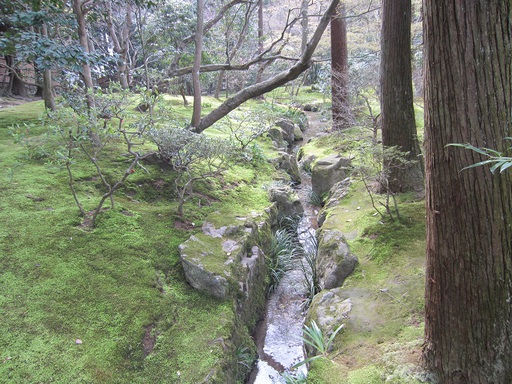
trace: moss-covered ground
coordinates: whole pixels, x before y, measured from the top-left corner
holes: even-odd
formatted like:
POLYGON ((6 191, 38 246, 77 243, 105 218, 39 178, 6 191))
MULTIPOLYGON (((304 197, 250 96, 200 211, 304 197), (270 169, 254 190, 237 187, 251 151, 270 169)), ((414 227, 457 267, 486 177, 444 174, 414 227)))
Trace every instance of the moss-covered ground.
MULTIPOLYGON (((235 317, 232 301, 220 301, 191 288, 184 279, 177 247, 200 227, 205 217, 213 212, 229 215, 244 214, 268 205, 262 184, 269 183, 275 169, 265 162, 239 163, 226 172, 223 179, 196 185, 197 195, 186 204, 184 218, 176 217, 172 173, 147 164, 148 173, 137 170, 115 196, 115 207, 100 213, 95 230, 85 230, 80 226, 82 219, 70 193, 65 166, 54 161, 51 152, 56 151, 55 137, 46 135, 38 120, 44 105, 39 101, 0 110, 0 162, 2 166, 0 200, 0 383, 198 383, 210 376, 213 367, 226 363, 226 350, 232 342, 235 317), (11 128, 17 125, 22 128, 15 131, 26 145, 15 144, 11 128), (23 123, 35 123, 28 131, 23 123)), ((93 208, 100 198, 101 186, 91 165, 79 157, 74 165, 77 192, 86 211, 93 208)), ((125 161, 118 153, 106 158, 105 169, 109 175, 126 168, 125 161)), ((174 98, 168 98, 177 117, 185 120, 192 110, 181 106, 174 98)), ((205 109, 211 109, 217 101, 209 100, 205 109)))
MULTIPOLYGON (((229 216, 244 215, 261 209, 267 204, 264 186, 271 182, 275 169, 264 161, 236 163, 220 180, 197 185, 197 195, 185 205, 185 218, 177 218, 172 175, 153 165, 147 165, 148 173, 137 170, 115 196, 115 207, 100 214, 95 230, 86 231, 80 225, 82 219, 70 193, 65 168, 48 155, 56 148, 37 120, 43 109, 42 102, 32 102, 0 110, 0 263, 0 383, 206 383, 213 368, 224 361, 236 319, 231 301, 218 301, 189 287, 184 278, 177 247, 199 228, 207 215, 217 227, 229 216), (17 144, 9 133, 11 125, 36 122, 31 130, 22 132, 34 145, 30 148, 17 144)), ((360 184, 354 184, 348 196, 337 209, 330 211, 326 225, 335 226, 347 234, 353 252, 359 256, 360 264, 353 276, 347 279, 345 287, 361 305, 354 309, 355 319, 335 341, 334 351, 327 358, 314 361, 308 383, 322 383, 401 383, 414 382, 413 373, 418 361, 423 329, 424 227, 423 203, 405 195, 400 205, 403 220, 390 223, 375 216, 365 191, 360 184)), ((77 190, 87 210, 95 206, 101 188, 89 163, 80 162, 74 165, 77 172, 77 190)), ((351 149, 354 141, 334 140, 311 142, 309 150, 321 153, 351 149)), ((327 104, 313 92, 302 92, 294 102, 299 104, 314 103, 325 109, 327 104)), ((192 107, 183 107, 179 98, 169 98, 177 120, 187 120, 192 107)), ((263 140, 254 148, 261 157, 272 156, 270 141, 263 140)), ((125 167, 123 157, 111 156, 109 173, 125 167)), ((279 90, 266 99, 271 105, 287 98, 286 94, 279 90)), ((206 99, 204 106, 206 111, 214 107, 218 101, 206 99)), ((210 135, 224 134, 215 127, 210 135)), ((242 336, 239 351, 246 350, 242 336)), ((293 115, 286 107, 283 112, 293 115)))
MULTIPOLYGON (((383 218, 373 207, 367 190, 359 178, 355 176, 348 193, 337 206, 327 209, 323 228, 340 230, 345 234, 352 252, 359 257, 359 264, 353 274, 347 278, 342 288, 343 295, 352 300, 352 310, 343 330, 335 339, 333 350, 328 355, 311 363, 307 383, 318 384, 337 384, 421 383, 425 378, 421 363, 421 346, 423 341, 424 321, 425 235, 425 213, 423 197, 413 194, 405 194, 397 197, 400 219, 383 218)), ((370 132, 356 127, 342 133, 336 133, 314 139, 302 148, 303 156, 314 156, 319 158, 335 153, 351 158, 357 164, 361 146, 368 145, 370 132)), ((385 201, 384 197, 373 192, 377 207, 384 211, 377 201, 385 201)), ((422 119, 418 122, 420 137, 422 132, 422 119)))

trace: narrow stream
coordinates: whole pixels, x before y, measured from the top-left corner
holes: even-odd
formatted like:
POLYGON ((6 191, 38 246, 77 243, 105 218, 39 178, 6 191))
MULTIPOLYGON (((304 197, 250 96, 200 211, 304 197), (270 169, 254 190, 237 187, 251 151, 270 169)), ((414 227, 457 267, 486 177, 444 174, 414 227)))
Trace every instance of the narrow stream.
MULTIPOLYGON (((305 359, 303 344, 301 338, 305 315, 303 305, 306 292, 304 284, 304 278, 300 260, 296 260, 292 268, 281 281, 278 287, 271 295, 268 301, 265 318, 260 323, 256 338, 259 355, 257 366, 248 383, 260 384, 281 383, 285 382, 280 375, 284 372, 292 372, 292 367, 305 359)), ((315 230, 311 225, 311 218, 306 212, 298 227, 299 240, 306 251, 315 245, 311 238, 315 236, 315 230)), ((303 365, 293 372, 299 371, 306 375, 307 371, 306 366, 303 365)))
MULTIPOLYGON (((264 319, 260 321, 255 333, 255 338, 259 355, 256 367, 247 382, 249 384, 262 384, 285 383, 281 375, 285 372, 292 373, 300 372, 307 375, 307 369, 305 365, 292 370, 293 366, 305 359, 303 342, 301 338, 305 315, 303 304, 306 294, 304 282, 304 277, 300 260, 296 260, 292 268, 281 281, 278 287, 271 295, 268 301, 264 319)), ((317 227, 316 218, 318 212, 309 203, 308 191, 311 187, 311 177, 303 173, 301 185, 296 189, 304 208, 304 215, 298 226, 298 238, 306 252, 316 251, 316 243, 314 239, 317 227)))

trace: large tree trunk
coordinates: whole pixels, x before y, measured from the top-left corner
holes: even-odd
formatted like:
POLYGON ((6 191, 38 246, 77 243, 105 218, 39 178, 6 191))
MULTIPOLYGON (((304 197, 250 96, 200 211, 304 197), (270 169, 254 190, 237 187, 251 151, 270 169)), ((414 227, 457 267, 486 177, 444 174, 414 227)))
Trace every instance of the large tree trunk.
POLYGON ((16 66, 14 62, 14 57, 9 55, 5 56, 6 63, 9 68, 10 78, 10 92, 14 95, 25 97, 27 96, 27 90, 24 83, 19 77, 21 77, 21 72, 16 66))
POLYGON ((385 165, 389 182, 389 188, 394 192, 403 192, 417 190, 423 190, 423 163, 421 159, 421 153, 418 142, 413 105, 412 72, 411 67, 411 0, 382 0, 381 66, 381 103, 382 143, 384 147, 396 147, 403 152, 408 152, 407 160, 417 161, 409 166, 400 165, 395 161, 386 161, 385 165))
POLYGON ((201 95, 200 72, 201 61, 202 53, 203 31, 204 9, 204 0, 197 0, 197 27, 195 37, 195 55, 192 73, 192 79, 194 91, 193 114, 191 124, 191 126, 195 128, 199 125, 201 118, 201 95))
POLYGON ((343 4, 340 4, 331 19, 331 82, 332 104, 332 130, 341 130, 347 128, 350 124, 350 109, 348 101, 348 54, 346 21, 343 17, 343 4))
POLYGON ((478 147, 486 147, 504 151, 507 145, 502 138, 512 135, 512 6, 510 1, 498 0, 424 0, 425 31, 425 121, 427 188, 427 258, 425 338, 424 355, 427 366, 437 377, 439 383, 497 384, 512 383, 512 173, 508 170, 502 174, 492 175, 486 166, 461 171, 464 167, 483 160, 477 153, 456 147, 445 147, 450 143, 470 143, 478 147))

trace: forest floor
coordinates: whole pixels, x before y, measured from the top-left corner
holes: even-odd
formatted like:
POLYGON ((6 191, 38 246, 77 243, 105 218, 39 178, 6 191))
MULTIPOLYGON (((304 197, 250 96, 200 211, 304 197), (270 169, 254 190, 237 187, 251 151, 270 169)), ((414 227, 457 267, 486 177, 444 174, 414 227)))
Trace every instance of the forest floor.
MULTIPOLYGON (((187 226, 173 213, 172 180, 167 174, 136 172, 116 198, 116 208, 103 213, 94 232, 85 232, 79 228, 80 219, 70 193, 65 169, 51 159, 49 151, 55 150, 53 138, 45 135, 38 119, 43 109, 41 101, 2 98, 0 102, 0 161, 2 165, 0 196, 0 283, 3 288, 0 294, 0 382, 135 383, 166 382, 182 384, 200 382, 221 357, 223 347, 214 341, 228 338, 231 306, 195 291, 184 280, 177 247, 199 228, 208 214, 223 207, 238 212, 263 204, 262 184, 271 182, 263 178, 271 175, 268 165, 238 165, 225 179, 229 189, 214 192, 209 184, 200 191, 212 198, 212 205, 194 199, 187 204, 187 226), (21 125, 20 142, 14 146, 11 126, 21 125)), ((404 195, 398 200, 403 220, 391 222, 376 216, 364 187, 355 182, 348 195, 330 216, 330 223, 346 234, 353 252, 359 257, 360 265, 343 286, 353 301, 353 321, 335 341, 334 349, 326 361, 316 360, 307 383, 338 384, 418 383, 419 359, 423 333, 424 250, 425 244, 424 203, 413 196, 404 195)), ((73 165, 78 172, 77 185, 86 205, 91 206, 99 196, 94 170, 79 162, 73 165)), ((320 152, 341 151, 358 140, 319 136, 314 142, 305 144, 320 152)), ((310 117, 311 134, 327 124, 326 114, 312 113, 310 117)), ((112 173, 124 168, 124 158, 111 157, 112 173)), ((175 111, 180 111, 179 100, 170 99, 175 111)))

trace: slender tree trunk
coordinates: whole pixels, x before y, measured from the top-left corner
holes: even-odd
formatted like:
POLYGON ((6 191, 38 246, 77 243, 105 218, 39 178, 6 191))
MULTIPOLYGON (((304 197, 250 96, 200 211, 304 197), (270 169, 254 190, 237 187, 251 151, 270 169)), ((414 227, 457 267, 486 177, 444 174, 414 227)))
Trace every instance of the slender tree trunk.
MULTIPOLYGON (((45 68, 42 75, 43 81, 43 96, 45 108, 54 111, 56 108, 55 97, 54 93, 51 69, 45 68)), ((44 23, 41 30, 43 37, 48 38, 48 32, 47 25, 44 23)))
POLYGON ((200 71, 202 52, 203 32, 204 10, 204 0, 197 0, 197 25, 195 41, 195 55, 192 75, 192 79, 194 91, 193 114, 191 124, 192 127, 198 127, 201 119, 201 94, 200 71))
POLYGON ((341 130, 347 128, 350 124, 350 109, 348 99, 348 58, 347 35, 346 23, 343 17, 343 4, 340 4, 331 19, 331 81, 332 103, 332 130, 341 130))
POLYGON ((308 10, 309 8, 309 0, 302 0, 301 9, 301 25, 302 29, 301 44, 301 54, 305 51, 308 40, 309 24, 308 10))
MULTIPOLYGON (((82 48, 86 53, 90 53, 89 46, 88 35, 85 16, 87 15, 82 6, 82 0, 73 0, 72 5, 73 9, 78 25, 78 33, 80 44, 82 48)), ((92 90, 94 86, 91 69, 89 63, 84 63, 82 66, 82 77, 87 91, 88 90, 92 90)), ((94 107, 94 100, 90 94, 87 98, 87 100, 89 107, 94 107)))
POLYGON ((387 168, 389 187, 393 192, 402 192, 418 190, 423 190, 423 164, 416 131, 413 101, 411 58, 411 0, 382 0, 381 66, 380 70, 381 96, 382 141, 383 147, 397 147, 400 151, 408 153, 407 158, 416 162, 408 166, 401 166, 392 160, 383 165, 387 168))
MULTIPOLYGON (((258 0, 258 30, 257 28, 258 36, 258 53, 263 52, 264 46, 264 23, 263 4, 263 0, 258 0)), ((256 78, 256 83, 261 82, 263 76, 263 72, 265 68, 265 64, 260 62, 256 78)))
POLYGON ((486 147, 504 151, 507 145, 502 138, 512 135, 512 5, 510 1, 496 0, 424 0, 425 82, 425 117, 427 209, 427 249, 426 310, 424 356, 428 369, 434 373, 440 383, 496 384, 512 383, 512 171, 493 175, 486 166, 461 171, 464 167, 483 160, 477 153, 459 148, 445 146, 451 143, 470 143, 478 147, 486 147))
POLYGON ((122 88, 128 88, 129 84, 129 66, 127 65, 128 51, 130 35, 130 30, 132 25, 131 10, 131 3, 128 1, 126 5, 126 12, 125 21, 122 26, 120 35, 118 38, 118 33, 115 28, 112 13, 112 3, 108 2, 107 7, 107 12, 106 21, 110 36, 112 40, 114 52, 119 55, 118 74, 119 81, 122 88))

